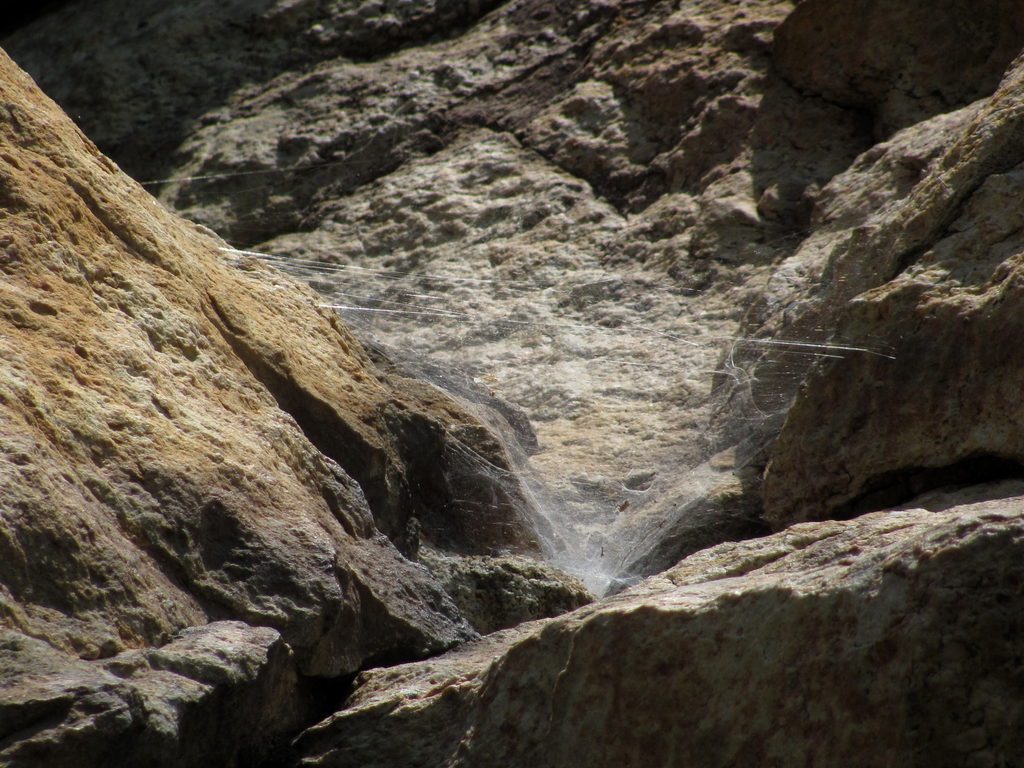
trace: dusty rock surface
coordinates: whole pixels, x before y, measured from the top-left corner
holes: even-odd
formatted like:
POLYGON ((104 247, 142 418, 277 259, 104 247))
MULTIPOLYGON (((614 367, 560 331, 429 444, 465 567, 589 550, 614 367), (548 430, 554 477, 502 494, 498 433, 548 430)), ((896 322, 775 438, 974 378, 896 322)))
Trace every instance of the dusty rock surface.
POLYGON ((162 647, 126 651, 101 661, 88 661, 63 653, 44 641, 10 630, 0 630, 0 756, 5 766, 112 766, 247 765, 275 746, 312 713, 287 647, 276 630, 225 620, 185 630, 162 647))
MULTIPOLYGON (((180 133, 178 150, 142 168, 135 160, 152 145, 127 129, 108 142, 142 176, 192 179, 153 187, 170 206, 240 245, 288 258, 276 264, 309 277, 361 334, 404 351, 406 361, 458 368, 529 416, 539 444, 532 458, 546 554, 599 589, 640 563, 654 563, 634 548, 667 524, 680 533, 656 561, 676 559, 714 541, 756 534, 756 486, 728 471, 704 474, 712 488, 685 481, 684 474, 745 438, 767 409, 747 409, 716 433, 707 423, 751 385, 740 359, 749 346, 762 351, 766 341, 738 341, 744 316, 761 293, 772 264, 790 253, 807 225, 817 191, 871 144, 871 127, 859 111, 800 94, 772 69, 772 32, 793 8, 790 2, 616 4, 583 0, 555 5, 523 0, 504 4, 450 39, 393 50, 371 61, 312 46, 302 68, 281 57, 274 73, 237 88, 180 133), (707 522, 691 537, 676 521, 695 499, 707 497, 707 522), (685 488, 690 497, 665 505, 660 497, 685 488)), ((60 21, 54 16, 8 41, 44 82, 61 70, 55 60, 37 61, 60 21)), ((294 27, 272 26, 273 9, 251 6, 244 22, 289 39, 320 24, 300 2, 294 27)), ((153 59, 142 64, 147 79, 164 67, 162 50, 180 51, 181 17, 150 30, 153 59)), ((788 346, 777 357, 802 371, 815 350, 788 346)), ((763 463, 760 440, 734 457, 737 471, 763 463)), ((135 28, 147 17, 143 8, 118 8, 118 30, 135 28)), ((118 65, 95 53, 89 73, 107 73, 118 65)), ((111 103, 110 123, 132 123, 131 114, 111 103)), ((223 16, 211 15, 211 41, 219 41, 223 16)))
MULTIPOLYGON (((102 0, 39 21, 2 42, 167 207, 202 225, 184 228, 97 154, 42 100, 0 110, 1 289, 12 297, 0 305, 1 500, 0 578, 6 690, 18 690, 34 655, 47 670, 66 663, 85 704, 59 710, 69 726, 0 738, 2 749, 29 751, 80 732, 100 751, 104 734, 186 734, 193 721, 157 714, 172 705, 158 673, 174 672, 194 711, 221 712, 220 695, 270 684, 291 697, 253 712, 288 727, 303 717, 304 679, 276 672, 286 647, 299 674, 340 674, 436 652, 471 634, 451 597, 485 630, 542 614, 548 582, 508 568, 516 550, 539 552, 596 590, 624 591, 566 616, 503 630, 433 660, 364 671, 345 705, 277 755, 282 764, 385 766, 751 765, 1011 765, 1019 760, 1021 487, 1020 260, 1024 30, 1015 3, 820 0, 323 3, 307 0, 161 4, 102 0), (151 653, 184 629, 218 620, 245 620, 231 640, 248 670, 206 695, 204 673, 163 668, 151 653), (413 558, 419 541, 451 595, 413 558)), ((78 695, 43 675, 58 709, 78 695)))
POLYGON ((1020 572, 1024 483, 1017 482, 975 489, 975 497, 934 494, 915 507, 841 522, 804 523, 767 538, 710 548, 620 594, 567 615, 496 634, 437 659, 362 674, 347 708, 304 733, 298 741, 302 766, 587 766, 718 765, 724 766, 1009 765, 1022 753, 1020 700, 1024 683, 1017 661, 1022 653, 1020 572))
MULTIPOLYGON (((894 278, 908 238, 897 210, 928 177, 959 195, 974 182, 937 164, 954 136, 973 120, 990 94, 1024 38, 1013 4, 927 3, 754 0, 663 2, 364 3, 349 7, 301 2, 178 6, 172 10, 105 0, 74 19, 72 46, 65 43, 73 8, 39 21, 3 42, 120 159, 147 181, 167 205, 314 283, 364 339, 387 346, 404 371, 447 385, 430 371, 458 369, 482 391, 522 409, 534 429, 532 488, 524 503, 537 509, 540 549, 597 589, 651 572, 711 543, 763 533, 761 475, 800 383, 819 360, 842 356, 852 368, 885 364, 896 329, 854 333, 844 318, 848 301, 894 278)), ((448 546, 469 536, 459 529, 445 531, 448 546)), ((401 514, 384 529, 400 541, 401 514)), ((488 501, 477 499, 477 518, 486 518, 488 501)), ((510 502, 525 501, 511 478, 510 502)), ((790 476, 778 451, 776 476, 790 476)), ((774 525, 792 513, 768 511, 774 525)))
MULTIPOLYGON (((1013 359, 1021 330, 1020 304, 1022 287, 1019 195, 1024 149, 1020 139, 1024 61, 1018 60, 993 97, 970 109, 929 121, 913 129, 910 137, 932 136, 920 145, 936 146, 919 172, 919 181, 852 231, 796 256, 802 269, 817 262, 836 288, 802 289, 794 323, 828 314, 850 343, 874 344, 889 356, 864 355, 820 366, 805 384, 775 445, 765 483, 766 517, 778 527, 797 520, 850 515, 897 504, 929 488, 1021 475, 1024 458, 1020 451, 1021 416, 1012 404, 1022 380, 1013 359), (845 293, 850 301, 835 301, 845 293)), ((897 147, 886 147, 873 161, 880 164, 897 147)))
POLYGON ((420 561, 429 569, 475 629, 483 635, 528 621, 560 615, 591 602, 595 599, 580 582, 555 568, 533 559, 514 555, 454 557, 437 551, 421 550, 420 561))
MULTIPOLYGON (((476 549, 533 547, 531 528, 500 495, 516 489, 509 480, 493 488, 466 456, 501 467, 508 459, 485 427, 434 388, 383 373, 311 290, 258 263, 227 263, 218 237, 176 218, 107 160, 9 59, 0 59, 0 360, 0 612, 13 658, 4 704, 19 717, 3 721, 1 741, 19 766, 48 754, 73 754, 80 735, 97 761, 111 749, 102 739, 133 739, 161 765, 194 764, 212 734, 203 714, 256 691, 255 724, 297 705, 286 697, 271 704, 279 677, 349 675, 373 659, 408 659, 439 651, 475 634, 434 578, 398 551, 415 549, 418 532, 476 549), (208 671, 179 671, 168 644, 180 633, 226 618, 238 622, 226 637, 208 635, 208 671), (40 653, 54 676, 38 682, 44 690, 60 689, 49 704, 19 706, 23 679, 40 653), (58 657, 84 675, 82 683, 62 689, 58 657), (145 666, 182 673, 197 685, 147 673, 145 666), (475 509, 474 492, 487 498, 486 515, 475 509)), ((230 742, 244 723, 227 718, 223 756, 248 746, 230 742)), ((294 720, 283 716, 271 731, 286 730, 294 720)))

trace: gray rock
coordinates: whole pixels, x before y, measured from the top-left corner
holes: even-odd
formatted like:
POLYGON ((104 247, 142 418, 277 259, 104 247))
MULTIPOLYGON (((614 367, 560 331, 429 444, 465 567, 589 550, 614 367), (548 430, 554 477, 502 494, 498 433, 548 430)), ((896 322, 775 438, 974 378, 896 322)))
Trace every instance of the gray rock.
POLYGON ((975 497, 933 496, 921 501, 937 511, 917 508, 868 515, 853 521, 802 524, 768 538, 710 548, 622 593, 562 617, 499 633, 440 658, 362 674, 347 707, 304 733, 298 740, 303 765, 340 766, 638 766, 691 764, 758 768, 767 765, 1012 765, 1022 751, 1021 599, 1022 484, 975 490, 975 497), (977 496, 1006 497, 978 502, 977 496))
MULTIPOLYGON (((312 0, 232 0, 228 2, 193 2, 171 6, 156 0, 116 0, 102 3, 71 3, 2 41, 3 47, 24 67, 32 71, 41 87, 78 121, 88 135, 138 179, 158 178, 171 167, 171 156, 184 136, 210 117, 236 89, 271 78, 283 68, 300 69, 332 57, 375 58, 406 45, 448 35, 472 22, 498 4, 493 0, 433 0, 413 2, 367 0, 356 3, 323 3, 312 0)), ((294 156, 301 153, 302 142, 282 137, 281 152, 294 156)))
POLYGON ((250 627, 240 622, 219 622, 188 629, 160 648, 127 651, 100 662, 88 662, 60 652, 44 642, 7 629, 0 633, 0 761, 12 768, 35 766, 116 766, 247 765, 269 753, 310 714, 299 684, 291 652, 274 629, 250 627))
POLYGON ((590 602, 595 599, 579 581, 540 561, 514 555, 480 556, 453 556, 434 551, 421 550, 420 561, 428 568, 476 630, 483 635, 529 621, 561 615, 590 602))
POLYGON ((951 111, 991 93, 1024 42, 1024 18, 1014 0, 980 5, 969 0, 953 0, 937 4, 921 0, 873 0, 855 5, 841 0, 803 0, 775 33, 774 60, 784 77, 797 88, 872 113, 879 138, 935 115, 951 111))
MULTIPOLYGON (((772 34, 791 10, 790 2, 617 5, 597 0, 553 4, 520 0, 491 9, 490 3, 459 6, 468 27, 429 44, 378 48, 389 55, 356 62, 341 32, 356 29, 370 41, 372 21, 340 21, 342 11, 305 2, 211 11, 189 6, 209 29, 202 43, 183 35, 188 25, 177 16, 146 27, 148 56, 134 78, 198 121, 165 120, 159 128, 176 148, 145 168, 141 159, 156 146, 148 121, 154 96, 132 99, 127 82, 89 112, 118 131, 118 155, 137 172, 180 180, 152 186, 166 205, 232 240, 287 259, 273 263, 308 278, 337 304, 361 337, 403 349, 411 370, 429 355, 429 367, 455 368, 526 412, 537 438, 530 464, 538 479, 516 488, 522 469, 480 440, 467 446, 487 462, 439 484, 430 469, 448 457, 440 436, 417 420, 394 427, 416 451, 434 455, 405 478, 439 499, 410 513, 399 484, 357 465, 364 448, 335 439, 331 450, 364 488, 378 525, 412 555, 411 513, 434 544, 478 554, 500 551, 515 514, 490 518, 490 495, 502 507, 535 510, 536 530, 520 528, 510 537, 583 577, 597 591, 629 560, 652 567, 717 536, 745 536, 732 511, 700 499, 714 490, 686 482, 687 473, 771 421, 741 458, 756 478, 783 405, 760 406, 745 395, 764 345, 743 340, 775 263, 791 254, 807 226, 818 191, 870 144, 870 128, 857 111, 802 95, 773 71, 772 34), (699 507, 708 512, 699 532, 648 561, 635 545, 650 539, 649 521, 699 507), (665 503, 622 482, 641 469, 657 472, 660 488, 684 495, 665 503), (191 61, 210 72, 202 105, 176 95, 198 77, 191 61), (316 27, 342 36, 296 50, 295 33, 316 27), (469 516, 429 513, 469 497, 469 516), (246 34, 257 43, 242 57, 231 42, 246 34), (163 82, 183 56, 190 62, 175 82, 163 82)), ((107 42, 148 18, 149 9, 113 3, 83 19, 80 43, 71 48, 59 19, 41 20, 5 43, 70 105, 76 82, 120 71, 121 54, 106 56, 107 42)), ((401 20, 412 39, 456 6, 421 4, 429 18, 401 20)), ((739 508, 759 505, 758 483, 746 483, 739 508)), ((790 371, 818 352, 786 348, 790 371)))

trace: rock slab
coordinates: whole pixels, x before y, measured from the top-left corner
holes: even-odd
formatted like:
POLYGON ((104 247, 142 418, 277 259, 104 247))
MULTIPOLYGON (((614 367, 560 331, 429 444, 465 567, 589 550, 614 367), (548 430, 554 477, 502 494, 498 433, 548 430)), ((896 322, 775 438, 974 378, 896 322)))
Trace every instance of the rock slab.
POLYGON ((804 523, 766 538, 710 548, 618 595, 559 618, 507 630, 436 659, 362 674, 347 707, 299 737, 297 765, 426 768, 440 766, 737 766, 744 768, 870 765, 998 766, 1015 764, 1022 753, 1024 675, 1021 671, 1023 599, 1019 588, 1024 536, 1024 485, 1017 481, 975 490, 975 497, 932 495, 917 507, 873 514, 848 522, 804 523))
POLYGON ((274 748, 310 714, 289 649, 274 629, 251 627, 241 622, 223 621, 185 630, 163 647, 128 651, 102 661, 84 661, 58 651, 45 642, 8 629, 0 632, 0 761, 11 768, 38 766, 71 767, 94 765, 116 766, 247 765, 274 748))

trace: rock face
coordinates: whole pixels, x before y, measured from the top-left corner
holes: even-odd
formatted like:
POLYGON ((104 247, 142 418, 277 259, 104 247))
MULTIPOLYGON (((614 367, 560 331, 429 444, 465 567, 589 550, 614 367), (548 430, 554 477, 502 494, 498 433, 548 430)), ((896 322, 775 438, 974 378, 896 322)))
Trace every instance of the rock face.
POLYGON ((827 301, 846 340, 885 349, 889 356, 862 355, 820 366, 805 384, 773 449, 764 492, 767 518, 779 528, 796 520, 853 515, 903 502, 929 488, 1023 475, 1021 412, 1011 405, 1022 382, 1013 352, 1021 329, 1020 294, 1022 288, 1019 190, 1024 151, 1020 138, 1024 61, 1018 60, 992 98, 952 120, 938 118, 915 130, 943 137, 940 147, 908 193, 868 218, 853 236, 818 252, 833 283, 846 284, 845 293, 864 291, 847 302, 835 303, 835 290, 805 291, 802 310, 819 321, 827 301))
POLYGON ((227 620, 188 629, 161 647, 127 651, 102 661, 84 661, 60 652, 45 642, 8 629, 0 633, 0 718, 3 740, 0 753, 4 765, 88 766, 179 765, 247 765, 277 746, 276 740, 308 718, 310 707, 300 688, 290 651, 275 630, 227 620))
MULTIPOLYGON (((0 604, 10 660, 5 705, 18 716, 3 722, 1 742, 17 765, 74 753, 79 733, 97 761, 111 750, 100 739, 134 739, 119 759, 178 765, 212 760, 187 756, 188 740, 211 735, 203 713, 224 710, 227 740, 213 751, 226 760, 240 748, 227 734, 266 721, 270 737, 294 725, 287 694, 287 677, 349 675, 372 659, 407 659, 438 651, 475 634, 434 579, 404 557, 378 526, 412 549, 404 524, 420 508, 445 505, 451 528, 474 501, 445 495, 449 464, 456 478, 468 454, 498 466, 507 460, 484 427, 435 390, 383 374, 311 291, 257 263, 228 264, 217 237, 175 218, 105 158, 7 57, 0 60, 0 268, 4 298, 0 311, 0 604), (223 656, 223 664, 178 659, 177 633, 225 618, 238 622, 179 653, 223 656), (57 674, 58 656, 82 679, 70 686, 57 674), (35 656, 54 678, 31 674, 35 656), (19 672, 39 683, 40 691, 24 689, 19 672), (43 703, 21 706, 18 697, 26 692, 43 703), (231 705, 261 691, 251 708, 231 705), (184 683, 156 671, 185 675, 184 683), (178 692, 160 691, 161 679, 178 692)), ((499 534, 502 547, 529 546, 528 531, 480 477, 475 489, 487 495, 490 518, 472 515, 473 546, 486 548, 499 534)))
POLYGON ((157 764, 244 764, 272 754, 275 766, 702 766, 1015 765, 1021 761, 1021 555, 1024 463, 1019 355, 1024 173, 1024 22, 1015 2, 708 0, 315 3, 310 0, 167 4, 103 0, 41 19, 3 42, 109 152, 160 197, 159 205, 105 159, 10 65, 0 81, 0 539, 0 756, 24 765, 85 755, 97 765, 154 754, 157 764), (505 628, 434 659, 411 662, 483 633, 582 603, 574 584, 520 558, 537 552, 610 596, 560 617, 505 628), (264 725, 265 743, 233 742, 243 717, 264 725), (322 688, 310 678, 358 674, 354 689, 322 688), (231 741, 200 755, 212 724, 231 741))
POLYGON ((283 68, 299 68, 321 59, 342 56, 360 58, 376 57, 408 44, 452 33, 498 4, 493 0, 430 0, 416 3, 365 1, 354 3, 325 3, 314 0, 231 0, 227 2, 195 2, 170 6, 157 0, 117 0, 99 4, 69 2, 34 28, 17 33, 27 55, 23 65, 31 69, 46 92, 59 101, 95 141, 139 179, 144 172, 159 176, 182 137, 204 113, 216 108, 237 88, 272 77, 283 68), (54 28, 64 29, 63 55, 55 60, 49 53, 54 28), (92 36, 101 29, 105 40, 101 47, 92 36), (68 63, 78 72, 72 79, 65 76, 68 63))
MULTIPOLYGON (((179 121, 177 150, 142 163, 153 143, 132 114, 157 97, 121 98, 101 110, 118 135, 100 133, 101 143, 143 177, 184 179, 153 186, 167 205, 240 244, 284 258, 274 263, 313 280, 364 339, 379 337, 416 364, 428 357, 441 368, 457 366, 527 412, 539 445, 531 462, 547 492, 538 497, 547 554, 601 590, 613 576, 682 556, 714 541, 756 534, 763 527, 747 513, 757 505, 757 487, 727 470, 709 488, 686 481, 686 473, 747 438, 753 426, 781 412, 785 392, 768 406, 743 399, 751 384, 744 359, 759 360, 764 341, 738 340, 775 262, 789 255, 807 224, 817 191, 871 144, 871 129, 859 111, 802 95, 773 71, 772 33, 792 9, 789 2, 614 4, 584 0, 557 4, 520 0, 502 5, 456 36, 358 61, 340 48, 309 46, 301 69, 287 56, 230 93, 186 127, 179 121), (678 530, 674 545, 651 560, 634 547, 668 524, 678 530), (706 510, 708 521, 691 535, 674 519, 694 502, 706 510), (709 431, 706 424, 722 408, 737 417, 709 431), (663 505, 658 497, 684 489, 693 496, 663 505)), ((355 36, 363 23, 293 3, 233 10, 168 16, 151 29, 143 83, 194 50, 189 26, 201 18, 211 27, 201 59, 216 83, 227 83, 239 60, 223 42, 240 25, 275 40, 261 49, 268 57, 298 33, 355 36)), ((56 88, 73 114, 80 90, 49 52, 68 48, 59 15, 8 41, 19 60, 56 88)), ((113 7, 77 21, 88 77, 111 77, 120 60, 91 47, 105 20, 119 18, 117 36, 149 20, 145 7, 113 7)), ((764 459, 760 437, 735 455, 737 471, 757 476, 764 459)), ((816 350, 796 347, 775 356, 802 372, 816 350)), ((182 105, 181 115, 194 115, 201 107, 182 105)))
MULTIPOLYGON (((793 447, 771 448, 798 389, 817 362, 838 355, 836 382, 859 380, 861 367, 885 366, 905 322, 856 330, 850 300, 888 283, 940 237, 926 218, 956 219, 955 205, 992 170, 1012 168, 1011 127, 988 141, 987 126, 1014 122, 998 101, 983 106, 1024 39, 1015 3, 836 2, 832 0, 652 3, 569 2, 316 4, 308 1, 161 6, 108 0, 43 18, 4 43, 136 175, 150 179, 165 204, 314 283, 364 340, 390 346, 402 370, 448 385, 428 372, 458 367, 484 391, 523 409, 537 435, 531 462, 544 493, 519 487, 511 465, 485 436, 472 449, 487 460, 438 487, 419 446, 449 464, 456 461, 435 429, 388 410, 382 430, 406 435, 397 485, 356 447, 342 463, 363 486, 379 526, 410 554, 408 488, 425 488, 433 500, 412 513, 441 545, 475 555, 501 551, 505 518, 488 523, 491 507, 534 507, 539 528, 511 536, 585 578, 592 589, 649 574, 708 544, 764 533, 764 523, 849 513, 868 494, 904 481, 894 477, 970 461, 967 471, 1017 458, 984 438, 932 455, 928 436, 912 461, 894 456, 855 473, 849 487, 782 500, 795 475, 831 455, 832 423, 804 410, 821 439, 799 450, 805 427, 793 426, 793 447), (977 159, 960 168, 952 138, 975 124, 977 159), (488 489, 472 497, 469 515, 421 520, 481 485, 488 489), (770 459, 769 488, 762 494, 761 478, 770 459)), ((866 400, 848 417, 855 430, 864 408, 890 419, 866 400)), ((304 428, 316 435, 320 418, 308 411, 304 428)))
POLYGON ((1013 1, 987 3, 983 8, 967 0, 955 0, 938 4, 917 0, 872 0, 856 4, 835 0, 803 0, 779 28, 775 36, 774 59, 784 77, 801 90, 871 113, 880 138, 939 113, 950 112, 992 92, 1024 41, 1024 19, 1013 1))
POLYGON ((712 765, 716 766, 1011 765, 1021 753, 1023 675, 1017 662, 1022 651, 1021 541, 1024 485, 1019 482, 986 488, 994 502, 938 495, 920 501, 929 507, 873 514, 848 522, 806 523, 767 538, 711 548, 621 594, 559 618, 502 632, 438 659, 363 674, 346 709, 305 732, 298 741, 300 765, 335 766, 627 766, 712 765))

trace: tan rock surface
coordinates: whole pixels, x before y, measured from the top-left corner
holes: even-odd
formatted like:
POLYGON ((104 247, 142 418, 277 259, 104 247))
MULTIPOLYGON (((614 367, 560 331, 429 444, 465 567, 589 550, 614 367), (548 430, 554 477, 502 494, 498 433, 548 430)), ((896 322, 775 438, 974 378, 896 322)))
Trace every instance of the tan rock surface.
MULTIPOLYGON (((73 755, 82 737, 81 766, 110 752, 109 739, 134 739, 134 759, 176 766, 210 759, 204 750, 230 756, 254 747, 224 734, 245 733, 237 717, 222 735, 202 724, 204 707, 226 707, 264 678, 272 680, 246 710, 247 728, 271 718, 268 736, 292 727, 300 714, 294 676, 350 674, 372 658, 413 658, 443 649, 474 634, 438 584, 379 533, 362 489, 343 466, 362 479, 385 526, 391 513, 443 502, 447 471, 491 440, 485 428, 435 391, 389 378, 375 368, 333 313, 318 308, 315 293, 259 264, 226 264, 217 237, 177 219, 108 161, 8 58, 0 59, 0 360, 0 617, 15 653, 4 682, 5 707, 20 714, 2 723, 0 742, 19 765, 43 755, 73 755), (136 680, 135 664, 180 672, 167 645, 182 630, 218 619, 240 619, 225 637, 209 634, 195 698, 186 684, 151 676, 136 680), (49 659, 43 688, 60 687, 61 664, 86 676, 46 705, 19 704, 37 657, 49 659), (265 649, 236 681, 229 667, 232 642, 265 649), (415 485, 416 471, 434 476, 431 489, 415 485), (105 673, 94 659, 113 659, 105 673), (93 710, 94 694, 110 704, 93 710), (202 744, 214 737, 228 739, 215 747, 202 744), (62 725, 55 712, 71 707, 62 725)), ((505 546, 516 546, 515 528, 481 480, 505 546)), ((457 520, 458 502, 446 509, 457 520)))
MULTIPOLYGON (((746 370, 732 363, 748 346, 734 340, 773 260, 789 255, 818 189, 867 146, 867 128, 855 112, 800 95, 771 71, 771 33, 792 7, 788 2, 636 7, 582 1, 554 6, 525 2, 508 3, 453 39, 406 49, 371 63, 329 58, 303 74, 286 70, 266 83, 237 91, 183 141, 173 176, 218 176, 160 186, 162 199, 177 210, 244 244, 277 234, 255 247, 284 258, 273 263, 307 277, 340 307, 347 323, 399 350, 415 372, 425 356, 440 368, 457 367, 530 416, 539 448, 530 459, 544 488, 535 503, 554 535, 546 542, 546 554, 599 590, 617 573, 655 562, 634 549, 695 504, 707 510, 707 521, 691 534, 685 523, 658 561, 676 559, 711 542, 756 533, 748 512, 757 489, 725 472, 710 488, 686 481, 685 474, 747 435, 764 417, 756 409, 740 414, 738 430, 709 434, 708 420, 729 399, 723 380, 746 386, 746 370), (669 505, 659 495, 686 493, 669 505), (723 491, 738 484, 747 498, 723 491)), ((791 368, 816 353, 797 347, 780 355, 791 368)), ((738 452, 736 467, 764 461, 756 449, 738 452)))
POLYGON ((777 0, 650 2, 367 3, 269 2, 163 6, 102 0, 29 27, 12 45, 139 174, 155 179, 164 204, 265 255, 224 254, 207 231, 183 228, 79 138, 50 129, 62 120, 45 101, 0 110, 0 272, 0 452, 0 618, 12 631, 0 652, 15 713, 22 681, 44 690, 24 712, 67 715, 52 732, 37 724, 0 737, 0 748, 29 750, 83 733, 90 750, 141 727, 140 744, 171 746, 195 725, 172 710, 212 711, 264 675, 283 695, 251 714, 286 729, 303 692, 279 666, 287 642, 303 673, 339 674, 438 651, 469 632, 433 578, 407 561, 421 535, 440 549, 449 589, 470 611, 509 617, 539 594, 504 549, 536 548, 598 589, 665 573, 567 616, 499 632, 433 660, 365 671, 345 708, 304 733, 280 763, 351 766, 796 765, 1013 765, 1022 752, 1020 700, 1021 454, 1019 328, 1024 66, 1018 58, 991 95, 1023 35, 1015 3, 777 0), (207 689, 202 649, 153 655, 187 625, 201 623, 246 671, 207 689), (261 261, 307 278, 367 344, 367 356, 318 298, 261 261), (25 677, 34 657, 76 682, 25 677), (498 574, 477 606, 463 588, 498 574), (218 634, 224 617, 264 625, 218 634), (736 544, 714 544, 764 534, 765 519, 785 532, 736 544), (56 134, 68 151, 51 151, 36 126, 56 134))
POLYGON ((465 636, 465 627, 436 587, 377 533, 358 485, 330 457, 317 450, 300 428, 374 488, 373 482, 409 500, 396 447, 403 438, 384 431, 389 409, 428 422, 418 403, 376 376, 359 347, 332 314, 317 309, 314 295, 260 267, 237 271, 220 262, 217 239, 179 222, 99 154, 7 59, 4 66, 2 287, 5 297, 0 314, 3 479, 2 598, 6 623, 89 659, 163 641, 182 627, 228 616, 279 628, 308 672, 332 674, 356 669, 366 657, 401 647, 436 648, 465 636), (411 585, 406 594, 394 588, 397 580, 411 585))
MULTIPOLYGON (((1023 35, 1012 3, 931 5, 882 0, 853 4, 822 0, 621 4, 582 0, 565 3, 427 4, 419 17, 402 4, 362 4, 355 15, 305 2, 211 9, 193 0, 193 15, 165 13, 150 27, 151 7, 103 0, 74 33, 82 72, 70 65, 60 17, 40 21, 9 40, 21 58, 74 105, 92 76, 117 81, 117 102, 80 108, 112 128, 101 136, 150 178, 184 179, 154 187, 168 205, 241 244, 252 244, 329 295, 361 337, 388 345, 410 373, 458 367, 481 388, 522 408, 536 432, 533 488, 522 493, 513 474, 489 485, 511 505, 535 509, 544 553, 597 589, 615 579, 634 579, 713 542, 758 534, 761 471, 800 383, 820 357, 843 356, 854 369, 893 347, 885 332, 851 333, 843 320, 849 300, 894 278, 908 250, 926 245, 908 211, 935 207, 910 193, 931 176, 949 189, 940 218, 977 182, 973 170, 930 172, 953 135, 979 116, 974 99, 990 94, 1023 35), (140 162, 152 146, 141 128, 176 101, 193 123, 166 121, 177 150, 140 162), (127 54, 105 55, 97 41, 117 38, 130 50, 145 23, 142 79, 122 73, 127 54), (200 62, 213 73, 208 106, 178 95, 200 62), (429 37, 450 11, 469 22, 442 38, 429 37), (357 40, 380 42, 377 59, 358 59, 357 40), (241 29, 257 43, 241 57, 232 44, 241 29), (190 62, 177 79, 160 75, 182 57, 190 62), (138 82, 164 84, 153 93, 131 95, 138 82), (201 18, 207 44, 195 42, 192 18, 201 18), (722 454, 731 454, 731 468, 707 468, 722 454), (289 55, 299 37, 311 43, 289 55)), ((380 476, 375 485, 358 476, 385 531, 401 543, 404 505, 380 476)), ((470 530, 434 519, 439 544, 466 544, 470 530)), ((448 488, 452 497, 492 473, 483 468, 448 488)), ((486 520, 488 494, 479 494, 468 519, 486 520)), ((977 151, 998 154, 996 136, 977 151)), ((411 482, 429 486, 429 470, 411 482)), ((493 534, 485 549, 501 549, 493 534)))
POLYGON ((767 766, 1010 765, 1021 753, 1021 599, 1022 483, 975 489, 974 497, 933 495, 917 508, 873 514, 848 522, 806 523, 767 538, 710 548, 620 594, 562 617, 500 633, 440 658, 363 674, 347 708, 306 732, 298 741, 303 765, 332 766, 648 766, 691 765, 763 768, 767 766))
MULTIPOLYGON (((874 217, 845 245, 827 252, 830 282, 853 284, 842 289, 853 300, 836 302, 837 289, 831 289, 831 310, 845 340, 883 350, 890 356, 862 355, 820 366, 807 380, 774 447, 765 485, 766 515, 776 527, 793 521, 855 514, 901 502, 929 488, 1021 475, 1021 413, 1016 404, 1022 381, 1015 359, 1021 332, 1021 228, 1019 199, 1024 148, 1020 140, 1024 65, 1019 59, 994 96, 953 121, 937 123, 946 139, 943 148, 922 171, 918 182, 874 217), (878 267, 872 284, 863 278, 868 257, 878 267)), ((811 318, 826 301, 810 292, 806 304, 811 318)))

